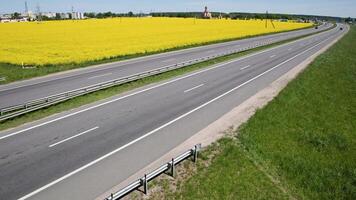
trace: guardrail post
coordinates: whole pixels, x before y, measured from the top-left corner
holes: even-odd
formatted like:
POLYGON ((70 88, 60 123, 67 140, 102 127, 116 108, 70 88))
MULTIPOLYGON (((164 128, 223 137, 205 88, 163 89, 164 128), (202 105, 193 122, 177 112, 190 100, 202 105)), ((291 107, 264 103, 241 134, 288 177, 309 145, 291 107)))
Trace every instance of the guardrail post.
POLYGON ((196 162, 197 160, 198 154, 200 147, 200 145, 195 145, 193 151, 192 149, 193 162, 196 162))
POLYGON ((175 176, 175 172, 174 159, 172 158, 171 162, 168 162, 168 169, 166 173, 171 176, 174 177, 175 176))
POLYGON ((172 158, 171 165, 171 176, 174 177, 175 175, 175 167, 174 158, 172 158))
POLYGON ((143 191, 146 196, 148 193, 148 188, 147 175, 145 174, 143 179, 141 179, 141 180, 143 187, 143 191))

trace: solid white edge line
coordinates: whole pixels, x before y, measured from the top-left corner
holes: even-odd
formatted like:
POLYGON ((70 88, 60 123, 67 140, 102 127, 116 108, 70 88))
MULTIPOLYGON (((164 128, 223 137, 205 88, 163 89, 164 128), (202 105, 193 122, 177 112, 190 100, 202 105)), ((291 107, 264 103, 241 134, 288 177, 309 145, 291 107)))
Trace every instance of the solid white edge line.
POLYGON ((323 35, 327 33, 328 33, 328 31, 326 32, 320 33, 316 35, 307 36, 306 38, 302 38, 288 43, 258 52, 233 60, 212 67, 181 77, 149 88, 135 92, 125 96, 102 103, 73 113, 45 122, 25 129, 16 132, 0 137, 0 141, 6 138, 14 136, 32 129, 58 121, 87 111, 90 110, 121 100, 141 93, 160 87, 189 77, 215 69, 236 62, 255 56, 261 54, 292 44, 308 39, 320 36, 319 34, 323 35))
POLYGON ((96 127, 95 127, 91 129, 87 130, 76 135, 72 136, 68 138, 53 144, 49 145, 49 148, 51 148, 65 142, 80 136, 84 134, 88 133, 95 130, 99 128, 98 126, 96 127))
MULTIPOLYGON (((219 47, 232 46, 234 42, 239 42, 242 40, 235 40, 237 41, 232 41, 224 43, 219 43, 208 45, 195 47, 168 52, 164 52, 164 53, 150 55, 131 59, 109 63, 95 65, 90 67, 94 68, 92 69, 113 65, 130 64, 134 64, 143 60, 150 58, 156 59, 157 58, 161 58, 164 56, 171 54, 178 53, 186 51, 189 53, 189 50, 193 50, 200 49, 206 47, 216 47, 213 45, 216 45, 219 49, 219 47), (221 44, 225 44, 226 45, 221 45, 221 44)), ((291 34, 295 34, 300 31, 305 31, 312 30, 312 28, 303 30, 294 30, 294 33, 292 32, 286 32, 277 33, 275 34, 280 34, 283 35, 279 37, 286 36, 287 33, 291 34)), ((34 84, 24 84, 26 85, 19 86, 15 86, 12 88, 4 89, 0 88, 0 92, 5 91, 33 85, 34 84)), ((35 84, 37 84, 46 82, 47 81, 43 81, 41 82, 35 84)), ((248 39, 254 39, 252 38, 245 38, 248 39)), ((257 39, 262 39, 263 41, 263 38, 259 38, 257 39)), ((320 33, 315 33, 318 34, 322 34, 320 33)), ((315 32, 311 32, 309 33, 313 33, 315 32)), ((57 80, 59 79, 55 79, 53 80, 57 80)), ((256 36, 259 37, 261 36, 256 36)))
POLYGON ((122 150, 143 139, 164 128, 185 117, 220 99, 221 98, 231 93, 245 85, 253 81, 275 69, 290 61, 303 54, 309 51, 329 39, 331 37, 328 37, 328 38, 317 44, 298 54, 275 66, 241 84, 236 87, 209 101, 184 114, 161 126, 151 131, 132 141, 99 158, 75 170, 56 180, 30 193, 20 198, 19 199, 19 200, 23 200, 27 199, 40 192, 77 173, 91 166, 112 155, 122 150))
POLYGON ((0 140, 6 139, 6 138, 14 136, 33 129, 52 123, 69 117, 88 111, 105 105, 124 99, 138 94, 143 93, 168 84, 176 82, 180 80, 188 78, 195 75, 221 67, 238 61, 239 60, 234 60, 219 65, 196 72, 173 80, 144 89, 112 100, 106 102, 75 112, 69 114, 37 125, 18 131, 4 136, 0 137, 0 140))
POLYGON ((194 87, 186 90, 183 92, 186 93, 192 91, 201 87, 205 85, 204 84, 200 84, 200 85, 194 87))

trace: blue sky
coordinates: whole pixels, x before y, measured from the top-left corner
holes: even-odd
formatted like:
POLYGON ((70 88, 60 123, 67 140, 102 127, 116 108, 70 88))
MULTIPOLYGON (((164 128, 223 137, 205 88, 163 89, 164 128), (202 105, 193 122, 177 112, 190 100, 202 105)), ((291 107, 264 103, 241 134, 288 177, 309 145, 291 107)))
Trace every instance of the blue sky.
MULTIPOLYGON (((206 4, 211 11, 233 12, 265 12, 267 9, 269 12, 280 13, 307 14, 323 15, 347 17, 349 16, 356 17, 356 0, 294 0, 290 1, 286 0, 250 0, 246 1, 240 0, 149 0, 66 0, 27 0, 30 10, 35 10, 37 3, 39 3, 42 11, 65 12, 70 11, 72 6, 74 6, 75 10, 83 12, 86 11, 100 12, 104 11, 121 12, 126 12, 131 11, 135 12, 166 11, 201 11, 206 4)), ((24 4, 25 0, 0 0, 0 13, 16 12, 24 12, 24 4)))

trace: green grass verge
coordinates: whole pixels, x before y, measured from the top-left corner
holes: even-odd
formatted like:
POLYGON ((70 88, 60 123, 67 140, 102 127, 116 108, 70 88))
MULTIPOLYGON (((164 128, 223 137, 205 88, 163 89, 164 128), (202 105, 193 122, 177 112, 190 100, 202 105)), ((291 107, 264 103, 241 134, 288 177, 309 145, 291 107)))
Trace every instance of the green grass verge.
POLYGON ((349 33, 341 40, 325 53, 320 56, 301 74, 294 80, 273 100, 265 107, 257 112, 250 120, 235 132, 235 137, 219 141, 217 147, 222 152, 215 156, 210 166, 202 168, 197 174, 188 179, 179 191, 175 194, 173 198, 186 199, 356 199, 356 108, 356 28, 352 27, 349 33))
MULTIPOLYGON (((220 43, 225 42, 233 41, 260 36, 275 34, 276 33, 266 33, 268 34, 263 34, 251 36, 213 41, 197 44, 188 45, 177 47, 172 48, 160 51, 142 53, 129 55, 119 56, 114 56, 97 60, 80 63, 71 63, 52 65, 47 65, 39 66, 31 68, 23 69, 22 66, 13 64, 5 63, 0 63, 0 78, 5 77, 5 80, 0 80, 0 84, 6 84, 11 82, 33 78, 55 73, 81 68, 87 67, 95 65, 108 63, 126 60, 139 57, 147 56, 155 54, 162 53, 179 50, 200 46, 220 43)), ((310 28, 310 26, 304 28, 286 31, 277 32, 279 33, 305 29, 310 28)))
POLYGON ((289 42, 312 35, 314 34, 311 34, 265 46, 226 56, 221 57, 204 62, 192 65, 172 71, 149 77, 128 83, 120 85, 88 94, 83 96, 77 97, 67 101, 57 104, 53 106, 32 112, 6 121, 0 122, 0 131, 15 127, 30 122, 58 113, 72 109, 84 105, 103 99, 138 88, 143 86, 172 78, 177 76, 186 74, 190 72, 209 67, 215 64, 221 63, 230 60, 234 59, 259 51, 277 46, 289 42))
MULTIPOLYGON (((208 168, 205 166, 199 166, 198 173, 194 176, 186 183, 182 184, 182 190, 174 195, 170 195, 171 199, 232 199, 230 200, 239 199, 288 199, 288 194, 284 193, 277 187, 278 183, 270 180, 270 178, 257 167, 245 153, 240 144, 238 144, 236 140, 229 138, 224 138, 218 142, 218 145, 212 148, 219 148, 223 149, 213 160, 212 164, 208 168)), ((203 157, 205 156, 203 152, 203 157)))

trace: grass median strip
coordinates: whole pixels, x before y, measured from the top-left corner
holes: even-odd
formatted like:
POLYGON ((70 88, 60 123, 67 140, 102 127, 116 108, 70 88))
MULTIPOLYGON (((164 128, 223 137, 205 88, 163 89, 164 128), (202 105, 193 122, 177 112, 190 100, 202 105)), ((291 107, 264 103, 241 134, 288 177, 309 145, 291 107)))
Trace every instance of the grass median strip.
POLYGON ((0 123, 0 130, 5 130, 14 127, 46 117, 51 115, 65 111, 100 100, 116 95, 150 84, 165 80, 191 72, 214 65, 220 63, 241 57, 252 53, 270 48, 289 42, 312 35, 314 34, 310 34, 304 36, 265 46, 226 56, 220 57, 215 59, 192 65, 157 75, 152 76, 128 83, 120 85, 88 94, 83 96, 77 97, 50 107, 42 109, 17 117, 13 119, 7 120, 0 123))
MULTIPOLYGON (((251 36, 246 36, 237 38, 229 39, 225 39, 213 41, 194 44, 181 46, 162 50, 151 52, 138 53, 134 54, 119 56, 113 56, 106 58, 78 63, 56 64, 48 64, 41 66, 25 66, 19 65, 0 62, 0 85, 5 84, 16 81, 29 79, 31 78, 38 77, 60 72, 97 65, 109 63, 131 59, 146 56, 162 53, 202 46, 214 44, 239 40, 250 38, 258 36, 265 36, 270 35, 276 33, 267 33, 251 36)), ((293 30, 283 31, 277 32, 280 33, 287 32, 305 29, 310 28, 310 26, 307 27, 293 30)))
POLYGON ((202 160, 193 171, 191 166, 181 170, 180 174, 191 174, 184 180, 168 180, 168 184, 176 185, 173 192, 163 184, 155 183, 155 185, 161 185, 159 189, 152 189, 151 199, 294 199, 356 199, 356 128, 355 119, 356 97, 355 93, 356 89, 356 45, 356 28, 352 27, 349 33, 329 50, 320 56, 303 72, 294 80, 273 100, 265 107, 257 112, 248 122, 224 138, 202 152, 202 160), (207 157, 212 159, 208 163, 204 161, 207 157))

